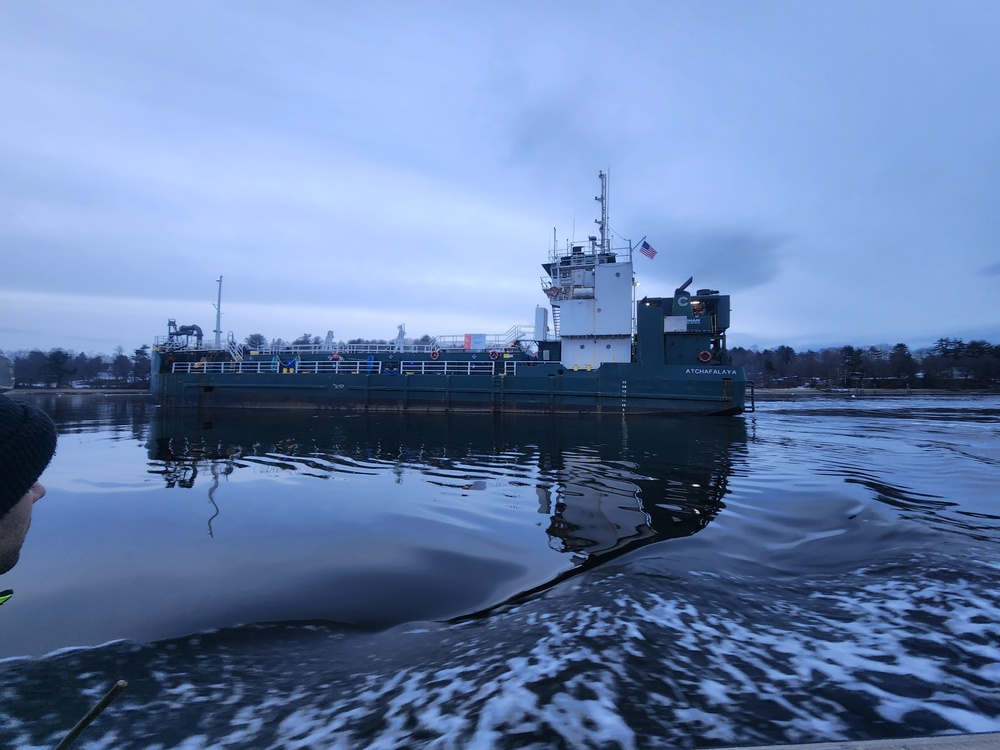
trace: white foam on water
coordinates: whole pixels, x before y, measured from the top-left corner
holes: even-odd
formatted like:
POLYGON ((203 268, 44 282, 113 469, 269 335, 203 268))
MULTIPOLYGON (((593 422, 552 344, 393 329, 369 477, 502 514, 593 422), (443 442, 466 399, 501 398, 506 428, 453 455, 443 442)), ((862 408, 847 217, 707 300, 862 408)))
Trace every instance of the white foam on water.
POLYGON ((66 650, 43 659, 6 661, 0 704, 0 741, 28 748, 55 744, 18 710, 57 674, 66 694, 51 701, 62 706, 66 697, 89 705, 127 665, 130 688, 88 731, 86 747, 199 748, 260 746, 285 748, 522 747, 682 747, 870 738, 873 731, 885 736, 924 733, 1000 731, 1000 606, 990 554, 978 552, 892 554, 880 563, 825 575, 777 576, 679 570, 652 557, 586 573, 524 603, 460 625, 411 624, 380 635, 304 626, 253 626, 145 647, 115 643, 105 649, 66 650))

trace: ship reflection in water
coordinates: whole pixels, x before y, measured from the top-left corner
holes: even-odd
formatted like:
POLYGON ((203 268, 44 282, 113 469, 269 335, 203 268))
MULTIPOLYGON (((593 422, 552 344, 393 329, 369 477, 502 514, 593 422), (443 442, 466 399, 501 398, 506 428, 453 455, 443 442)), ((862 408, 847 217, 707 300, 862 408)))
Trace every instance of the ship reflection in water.
POLYGON ((414 620, 460 617, 529 595, 566 577, 646 544, 694 534, 720 513, 733 465, 745 459, 746 427, 741 418, 537 418, 470 415, 305 415, 294 412, 228 412, 209 422, 195 412, 158 410, 153 419, 148 447, 149 471, 162 477, 167 489, 206 492, 205 529, 215 541, 240 536, 258 541, 257 564, 275 558, 267 574, 273 592, 250 607, 236 607, 245 620, 325 619, 366 627, 384 627, 414 620), (253 497, 266 485, 270 510, 253 497))

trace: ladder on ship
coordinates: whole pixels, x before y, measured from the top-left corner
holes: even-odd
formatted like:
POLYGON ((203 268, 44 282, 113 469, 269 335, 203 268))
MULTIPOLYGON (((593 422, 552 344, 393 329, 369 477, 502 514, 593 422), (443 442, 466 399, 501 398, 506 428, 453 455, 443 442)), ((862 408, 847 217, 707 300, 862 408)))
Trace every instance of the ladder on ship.
POLYGON ((498 374, 493 376, 492 391, 492 398, 491 409, 493 413, 499 413, 503 411, 504 405, 504 394, 503 390, 504 384, 504 376, 498 374))
POLYGON ((236 343, 232 333, 230 331, 227 341, 227 349, 234 362, 243 362, 243 349, 242 345, 236 343))

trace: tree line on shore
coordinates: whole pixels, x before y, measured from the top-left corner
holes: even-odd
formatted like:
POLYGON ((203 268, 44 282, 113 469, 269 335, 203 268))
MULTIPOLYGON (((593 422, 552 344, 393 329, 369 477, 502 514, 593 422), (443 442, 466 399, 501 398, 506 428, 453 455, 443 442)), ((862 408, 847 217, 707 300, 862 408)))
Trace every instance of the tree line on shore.
MULTIPOLYGON (((796 352, 790 345, 764 349, 735 347, 729 350, 733 363, 744 367, 748 377, 761 387, 928 388, 988 388, 1000 386, 1000 347, 983 340, 964 341, 956 338, 942 338, 930 347, 913 351, 905 344, 860 347, 846 346, 796 352)), ((149 383, 151 361, 148 344, 127 355, 119 346, 112 355, 77 353, 59 347, 46 352, 36 350, 7 353, 14 363, 16 385, 20 387, 66 387, 72 384, 94 387, 142 387, 149 383)), ((244 343, 253 349, 267 345, 279 348, 287 343, 280 339, 268 340, 260 333, 247 336, 244 343)), ((296 345, 322 343, 318 336, 304 334, 290 343, 296 345)), ((347 343, 387 343, 383 340, 354 339, 347 343)), ((422 336, 416 342, 431 343, 431 336, 422 336)))
POLYGON ((942 338, 930 347, 913 351, 905 344, 862 347, 848 346, 798 352, 788 346, 761 350, 736 347, 730 350, 734 364, 744 366, 748 378, 762 387, 773 387, 908 388, 912 387, 942 389, 990 388, 1000 386, 1000 347, 983 340, 964 341, 956 338, 942 338))
POLYGON ((39 350, 8 352, 7 356, 14 362, 15 387, 66 387, 74 384, 89 387, 144 387, 149 383, 151 359, 148 345, 143 345, 130 356, 119 346, 112 355, 79 353, 57 347, 45 353, 39 350))

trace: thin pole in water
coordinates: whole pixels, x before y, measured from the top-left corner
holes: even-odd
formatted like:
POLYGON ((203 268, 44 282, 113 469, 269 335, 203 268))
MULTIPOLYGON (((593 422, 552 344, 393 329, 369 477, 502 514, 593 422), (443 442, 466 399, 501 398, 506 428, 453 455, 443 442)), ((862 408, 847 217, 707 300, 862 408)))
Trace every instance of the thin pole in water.
POLYGON ((124 689, 127 685, 126 680, 119 680, 115 684, 96 706, 95 706, 75 725, 61 742, 56 746, 55 750, 65 750, 82 732, 124 689))

